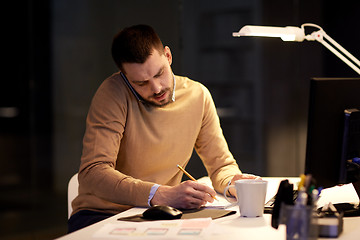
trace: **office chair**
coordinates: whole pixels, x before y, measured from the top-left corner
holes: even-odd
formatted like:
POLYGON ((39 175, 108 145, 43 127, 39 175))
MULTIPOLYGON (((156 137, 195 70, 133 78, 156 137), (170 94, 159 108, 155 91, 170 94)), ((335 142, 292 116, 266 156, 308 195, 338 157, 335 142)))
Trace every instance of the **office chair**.
POLYGON ((73 200, 78 194, 78 185, 79 187, 78 178, 78 173, 76 173, 76 174, 72 176, 69 182, 68 187, 68 219, 70 218, 72 211, 72 206, 71 204, 73 200))

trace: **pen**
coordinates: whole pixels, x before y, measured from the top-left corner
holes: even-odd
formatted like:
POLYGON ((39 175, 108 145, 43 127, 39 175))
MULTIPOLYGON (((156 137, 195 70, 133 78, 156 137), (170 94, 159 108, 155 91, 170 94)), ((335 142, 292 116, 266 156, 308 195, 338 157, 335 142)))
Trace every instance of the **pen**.
POLYGON ((300 177, 300 182, 298 184, 298 190, 301 190, 304 186, 305 181, 306 177, 305 174, 301 174, 300 177))
MULTIPOLYGON (((193 181, 196 181, 196 179, 192 176, 183 168, 179 165, 176 166, 186 175, 193 181)), ((217 198, 216 197, 211 195, 212 194, 208 194, 214 199, 217 200, 217 198)))
POLYGON ((197 180, 193 177, 184 169, 179 165, 177 165, 178 168, 192 180, 195 181, 197 180))

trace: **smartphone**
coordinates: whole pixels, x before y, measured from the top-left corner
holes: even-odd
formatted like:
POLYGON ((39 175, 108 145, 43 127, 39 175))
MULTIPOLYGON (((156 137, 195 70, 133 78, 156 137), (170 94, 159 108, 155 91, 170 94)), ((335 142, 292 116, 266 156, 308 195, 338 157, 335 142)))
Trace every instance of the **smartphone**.
POLYGON ((121 71, 120 73, 121 77, 122 77, 126 84, 134 95, 139 102, 144 102, 144 100, 135 90, 131 85, 129 82, 129 81, 126 77, 121 71))

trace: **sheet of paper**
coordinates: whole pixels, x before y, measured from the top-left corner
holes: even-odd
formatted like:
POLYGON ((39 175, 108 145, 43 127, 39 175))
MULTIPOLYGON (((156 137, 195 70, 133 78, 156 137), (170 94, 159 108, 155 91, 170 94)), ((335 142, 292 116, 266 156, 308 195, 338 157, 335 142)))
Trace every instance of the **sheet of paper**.
POLYGON ((191 239, 204 237, 208 236, 212 233, 212 229, 213 222, 211 218, 201 218, 199 219, 173 220, 163 221, 137 222, 129 222, 121 221, 114 223, 106 224, 93 235, 94 238, 111 239, 178 239, 182 239, 186 238, 191 239))
MULTIPOLYGON (((211 203, 209 202, 204 206, 207 208, 213 208, 226 209, 231 207, 236 206, 236 203, 231 203, 226 200, 223 196, 219 196, 219 194, 215 197, 218 199, 213 201, 215 202, 211 203)), ((237 200, 234 198, 231 199, 235 202, 237 200)))

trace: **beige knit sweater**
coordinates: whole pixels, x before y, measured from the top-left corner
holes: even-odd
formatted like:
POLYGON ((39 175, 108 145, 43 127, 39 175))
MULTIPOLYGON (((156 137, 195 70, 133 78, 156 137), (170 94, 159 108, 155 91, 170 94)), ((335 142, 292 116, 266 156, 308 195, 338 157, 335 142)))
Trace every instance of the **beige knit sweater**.
POLYGON ((175 76, 176 82, 175 101, 163 107, 154 107, 137 101, 117 72, 103 82, 97 91, 92 101, 88 114, 86 124, 86 130, 83 141, 83 150, 79 172, 79 194, 72 203, 74 214, 80 210, 91 210, 115 213, 125 210, 131 206, 147 206, 150 189, 155 183, 167 185, 175 185, 180 183, 183 174, 177 169, 177 164, 185 167, 191 156, 194 147, 201 158, 213 183, 215 190, 222 192, 229 180, 240 171, 237 164, 229 150, 221 129, 214 103, 208 90, 201 84, 184 77, 175 76))

